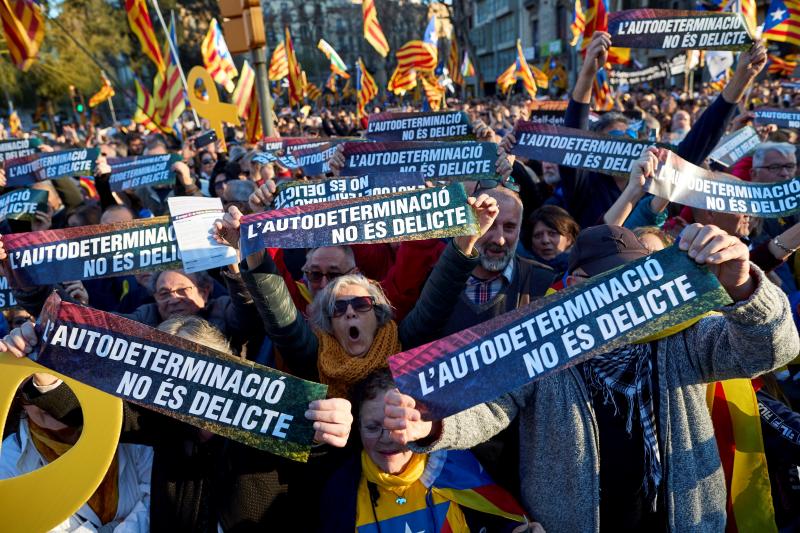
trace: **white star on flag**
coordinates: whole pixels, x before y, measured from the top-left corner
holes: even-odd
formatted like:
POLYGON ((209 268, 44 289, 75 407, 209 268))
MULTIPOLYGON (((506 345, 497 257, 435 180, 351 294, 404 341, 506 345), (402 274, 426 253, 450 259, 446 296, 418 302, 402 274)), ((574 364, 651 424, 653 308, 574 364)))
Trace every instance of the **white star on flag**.
POLYGON ((786 11, 782 9, 778 9, 772 13, 772 16, 773 20, 777 21, 782 20, 786 11))
MULTIPOLYGON (((405 533, 414 533, 411 529, 408 523, 406 521, 405 528, 405 533)), ((415 533, 425 533, 425 529, 421 531, 415 533)))

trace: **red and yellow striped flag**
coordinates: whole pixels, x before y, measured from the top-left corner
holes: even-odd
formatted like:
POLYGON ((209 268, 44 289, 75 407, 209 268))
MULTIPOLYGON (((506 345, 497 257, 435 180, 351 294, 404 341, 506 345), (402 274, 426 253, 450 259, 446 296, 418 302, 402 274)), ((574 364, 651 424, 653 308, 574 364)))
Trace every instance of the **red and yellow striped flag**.
POLYGON ((451 42, 448 60, 448 69, 449 75, 455 85, 463 85, 465 82, 460 70, 460 57, 456 40, 454 35, 451 42))
POLYGON ((768 73, 785 77, 791 77, 798 65, 798 61, 791 61, 787 59, 785 60, 775 55, 769 54, 768 57, 769 60, 768 73))
POLYGON ((401 96, 407 92, 413 90, 417 84, 417 78, 415 70, 400 71, 399 67, 394 69, 394 71, 387 85, 387 89, 391 92, 399 96, 401 96))
POLYGON ((582 0, 575 0, 575 4, 572 21, 571 22, 570 29, 572 34, 572 38, 570 42, 570 46, 576 46, 581 37, 584 33, 586 25, 586 21, 582 6, 582 0))
POLYGON ((130 27, 139 40, 143 53, 152 60, 156 67, 156 72, 164 72, 166 65, 156 38, 148 10, 146 0, 125 0, 125 6, 130 27))
POLYGON ((536 98, 537 86, 530 67, 525 59, 521 44, 521 40, 517 39, 517 53, 518 53, 516 65, 516 76, 523 81, 523 85, 531 98, 536 98))
POLYGON ((405 44, 396 51, 396 55, 398 63, 398 68, 403 71, 414 69, 420 73, 434 70, 437 63, 437 52, 435 48, 429 44, 419 40, 412 40, 405 44))
POLYGON ((364 37, 382 57, 386 57, 391 50, 378 20, 374 0, 362 0, 362 7, 364 37))
POLYGON ((232 93, 235 87, 233 80, 238 74, 231 54, 225 42, 224 37, 216 19, 212 19, 209 25, 208 31, 201 44, 201 53, 203 58, 204 66, 216 83, 222 85, 228 93, 232 93))
POLYGON ((297 60, 290 33, 289 28, 285 27, 285 43, 287 59, 289 86, 289 102, 292 107, 301 103, 303 99, 304 86, 302 76, 300 64, 297 60))
POLYGON ((233 102, 237 107, 238 115, 242 118, 247 119, 249 115, 249 105, 251 98, 251 94, 255 87, 255 72, 245 59, 242 69, 233 94, 233 102))
MULTIPOLYGON (((589 45, 595 31, 608 31, 608 0, 588 0, 588 8, 585 14, 586 20, 581 47, 581 51, 585 56, 585 50, 589 45)), ((630 62, 631 49, 627 48, 612 47, 609 49, 608 62, 614 64, 626 64, 630 62)))
POLYGON ((764 39, 789 43, 800 46, 800 1, 796 0, 772 0, 768 9, 765 20, 763 33, 764 39))
POLYGON ((256 144, 263 136, 263 131, 261 123, 261 114, 255 86, 252 86, 247 103, 248 113, 245 125, 245 137, 248 143, 256 144))
POLYGON ((503 94, 507 93, 509 89, 515 85, 516 81, 516 63, 517 62, 513 63, 504 71, 497 77, 496 82, 498 87, 503 94))
POLYGON ((357 69, 356 89, 357 93, 357 116, 359 119, 367 115, 366 110, 366 104, 377 96, 377 86, 373 78, 366 69, 361 58, 359 58, 356 65, 357 69))
POLYGON ((113 87, 105 74, 101 72, 103 83, 100 89, 89 100, 88 107, 93 108, 113 97, 115 94, 113 87))
POLYGON ((305 93, 308 100, 315 101, 322 97, 322 90, 313 83, 308 83, 305 89, 305 93))
POLYGON ((434 75, 429 74, 419 76, 429 105, 432 111, 439 111, 442 106, 442 102, 445 96, 445 89, 439 85, 438 81, 434 75))
POLYGON ((44 23, 43 16, 38 5, 32 0, 0 0, 0 19, 11 59, 15 66, 23 72, 28 70, 35 60, 44 37, 44 23))
MULTIPOLYGON (((156 108, 161 117, 161 124, 172 126, 180 117, 186 107, 186 98, 181 79, 178 60, 172 52, 168 42, 164 48, 163 55, 168 58, 166 71, 164 75, 157 73, 154 79, 154 95, 156 108)), ((169 38, 172 42, 177 52, 177 42, 174 25, 170 23, 169 32, 169 38)))
POLYGON ((156 122, 158 119, 154 101, 152 97, 145 87, 144 88, 138 78, 134 78, 137 95, 137 108, 132 120, 137 124, 144 125, 146 129, 152 132, 158 132, 162 130, 156 122))
POLYGON ((547 89, 549 86, 549 79, 547 75, 543 71, 538 68, 534 66, 529 64, 529 67, 532 74, 537 87, 544 89, 547 89))
POLYGON ((272 54, 269 67, 268 76, 270 81, 280 81, 288 75, 288 62, 285 45, 282 42, 277 45, 272 54))

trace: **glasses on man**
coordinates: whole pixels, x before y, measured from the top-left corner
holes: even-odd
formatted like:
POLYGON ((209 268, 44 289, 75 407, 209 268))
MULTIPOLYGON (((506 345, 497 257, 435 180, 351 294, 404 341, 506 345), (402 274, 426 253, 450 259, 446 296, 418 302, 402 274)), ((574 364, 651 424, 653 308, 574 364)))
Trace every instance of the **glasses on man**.
POLYGON ((374 298, 367 296, 360 296, 347 299, 337 299, 334 303, 333 317, 339 317, 344 315, 347 311, 348 307, 352 307, 355 312, 360 313, 365 313, 371 311, 374 307, 374 298))
POLYGON ((321 281, 324 277, 330 282, 337 278, 350 273, 353 269, 347 270, 349 271, 338 273, 340 272, 325 272, 313 270, 305 270, 303 271, 306 277, 310 282, 317 283, 321 281))
POLYGON ((786 170, 790 172, 790 173, 794 173, 797 168, 797 164, 773 164, 757 167, 755 168, 761 169, 765 169, 775 173, 779 172, 782 170, 786 170))
POLYGON ((193 286, 186 286, 173 289, 169 289, 163 288, 158 290, 154 295, 156 300, 165 300, 173 296, 180 297, 188 297, 193 291, 197 287, 193 286))
POLYGON ((472 195, 477 195, 478 191, 485 190, 490 190, 502 186, 514 192, 519 193, 520 189, 518 184, 517 184, 512 176, 508 176, 507 178, 495 179, 484 179, 478 180, 472 195))

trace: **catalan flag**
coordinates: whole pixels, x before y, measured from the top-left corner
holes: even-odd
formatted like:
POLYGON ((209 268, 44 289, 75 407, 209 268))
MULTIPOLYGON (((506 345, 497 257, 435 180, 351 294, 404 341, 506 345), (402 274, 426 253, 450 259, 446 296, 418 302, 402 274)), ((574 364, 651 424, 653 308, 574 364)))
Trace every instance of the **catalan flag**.
POLYGON ((754 35, 758 25, 757 20, 757 11, 756 0, 732 0, 730 3, 730 7, 731 11, 741 13, 744 18, 751 35, 754 35))
POLYGON ((470 77, 475 76, 475 70, 473 65, 470 59, 467 51, 465 49, 461 67, 461 72, 462 76, 466 77, 470 77))
POLYGON ((772 0, 769 7, 764 24, 763 37, 768 40, 790 43, 795 45, 800 46, 800 0, 772 0))
POLYGON ((576 46, 581 37, 584 33, 586 25, 586 21, 582 6, 582 0, 575 0, 575 5, 570 28, 572 34, 572 38, 570 42, 570 46, 576 46))
POLYGON ((366 105, 377 96, 377 87, 373 78, 366 69, 360 57, 356 64, 356 80, 357 102, 357 116, 359 119, 366 116, 366 105))
POLYGON ((520 39, 517 39, 517 46, 516 75, 523 83, 523 85, 531 98, 536 98, 537 86, 530 68, 524 56, 520 39))
POLYGON ((238 74, 231 54, 225 42, 224 37, 216 19, 212 19, 209 25, 208 31, 201 44, 201 53, 203 58, 204 66, 216 83, 222 85, 228 93, 232 93, 235 87, 233 80, 238 74))
POLYGON ((384 58, 389 54, 390 48, 379 22, 378 19, 374 0, 362 0, 362 7, 364 37, 373 47, 384 58))
POLYGON ((417 76, 415 70, 400 71, 399 67, 394 69, 394 71, 387 85, 387 89, 391 92, 399 96, 403 95, 407 92, 413 90, 417 84, 417 76))
MULTIPOLYGON (((586 20, 581 48, 583 54, 591 41, 595 31, 608 31, 608 0, 588 0, 588 8, 585 14, 586 20)), ((608 62, 614 64, 626 64, 630 62, 630 49, 624 48, 612 47, 609 51, 608 62)))
POLYGON ((598 70, 595 80, 593 80, 593 88, 594 110, 600 112, 610 111, 614 105, 614 101, 608 81, 608 77, 605 68, 602 68, 598 70))
POLYGON ((530 70, 534 80, 537 87, 544 89, 547 89, 549 86, 549 79, 547 75, 541 70, 534 66, 529 65, 530 70))
POLYGON ((233 102, 237 107, 237 112, 240 117, 244 119, 248 118, 249 114, 251 95, 255 87, 255 72, 245 59, 242 69, 233 94, 233 102))
POLYGON ((460 71, 458 47, 455 36, 452 36, 450 44, 450 48, 448 60, 448 72, 454 84, 459 85, 464 85, 464 78, 460 71))
POLYGON ((270 61, 268 73, 268 77, 270 81, 278 81, 288 76, 288 62, 285 45, 281 41, 273 51, 270 61))
POLYGON ((158 119, 155 106, 155 102, 149 92, 142 85, 138 78, 134 78, 137 95, 137 108, 132 120, 137 124, 141 124, 147 129, 152 132, 157 132, 161 130, 160 124, 157 123, 158 119))
POLYGON ((289 86, 289 97, 290 107, 302 103, 304 87, 301 68, 297 59, 288 27, 285 27, 285 42, 287 59, 289 86))
POLYGON ((350 76, 347 73, 347 66, 332 46, 323 39, 320 39, 317 46, 326 56, 330 61, 330 67, 332 72, 345 78, 350 76))
POLYGON ((439 111, 441 108, 442 102, 445 96, 445 89, 439 85, 438 81, 434 75, 429 73, 419 77, 428 103, 432 111, 439 111))
POLYGON ((775 55, 769 54, 768 56, 769 62, 768 69, 768 73, 783 77, 791 77, 794 71, 798 67, 798 62, 796 61, 785 60, 775 55))
POLYGON ((313 83, 307 83, 305 89, 306 98, 312 101, 315 101, 322 97, 322 90, 313 83))
POLYGON ((248 143, 256 144, 263 136, 263 131, 261 121, 260 108, 255 87, 254 85, 251 89, 247 104, 248 114, 245 124, 245 137, 248 143))
POLYGON ((101 72, 103 82, 101 88, 89 100, 88 104, 90 108, 93 108, 112 98, 115 94, 113 87, 104 72, 101 72))
MULTIPOLYGON (((168 58, 167 67, 165 73, 157 73, 154 79, 154 95, 156 108, 162 118, 161 124, 172 126, 180 117, 186 106, 186 97, 179 70, 179 58, 173 53, 169 43, 164 47, 164 56, 168 58)), ((177 41, 174 24, 171 23, 169 29, 169 38, 172 43, 172 47, 177 51, 177 41)))
POLYGON ((429 44, 419 40, 412 40, 405 44, 396 51, 396 55, 398 63, 398 68, 402 71, 413 69, 419 72, 432 71, 436 68, 438 54, 435 48, 429 44))
POLYGON ((508 92, 509 89, 515 85, 516 81, 516 62, 510 65, 507 69, 500 74, 496 80, 497 85, 500 90, 500 92, 504 94, 508 92))
POLYGON ((21 133, 21 121, 17 112, 14 109, 10 114, 8 119, 9 125, 9 131, 10 135, 16 137, 21 133))
POLYGON ((44 37, 44 22, 42 13, 38 5, 32 0, 0 0, 0 19, 11 59, 15 66, 23 72, 28 70, 35 60, 44 37))
POLYGON ((166 69, 166 65, 156 38, 148 10, 146 0, 125 0, 125 7, 130 27, 139 40, 142 50, 147 57, 151 59, 156 67, 156 72, 162 72, 166 69))

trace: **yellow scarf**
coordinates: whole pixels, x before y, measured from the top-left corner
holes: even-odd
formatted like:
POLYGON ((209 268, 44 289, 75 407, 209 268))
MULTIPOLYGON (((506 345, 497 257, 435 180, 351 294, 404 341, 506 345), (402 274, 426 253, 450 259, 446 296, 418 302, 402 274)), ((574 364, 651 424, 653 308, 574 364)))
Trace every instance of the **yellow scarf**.
POLYGON ((364 379, 375 370, 387 367, 387 358, 392 355, 401 352, 402 348, 399 342, 397 324, 391 320, 377 331, 373 342, 365 356, 361 357, 354 357, 348 354, 337 340, 330 334, 320 331, 314 331, 319 341, 318 362, 318 369, 321 383, 328 385, 328 397, 333 398, 339 397, 348 398, 352 387, 364 379))
POLYGON ((398 474, 383 473, 369 457, 366 451, 362 451, 361 457, 362 471, 367 480, 381 487, 391 491, 399 495, 408 487, 418 480, 422 475, 427 464, 427 455, 414 453, 411 459, 404 470, 398 474))
MULTIPOLYGON (((117 513, 119 495, 118 490, 118 456, 116 452, 111 464, 100 485, 87 502, 91 509, 96 513, 102 524, 106 524, 112 521, 117 513)), ((64 441, 71 440, 63 431, 52 430, 38 426, 29 418, 28 423, 31 440, 44 459, 49 463, 54 461, 73 447, 73 443, 64 441)))

